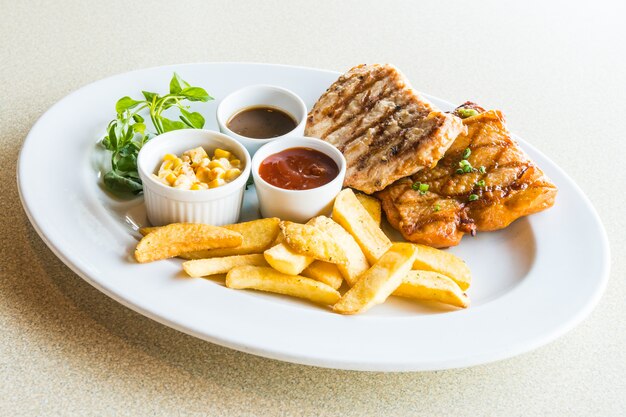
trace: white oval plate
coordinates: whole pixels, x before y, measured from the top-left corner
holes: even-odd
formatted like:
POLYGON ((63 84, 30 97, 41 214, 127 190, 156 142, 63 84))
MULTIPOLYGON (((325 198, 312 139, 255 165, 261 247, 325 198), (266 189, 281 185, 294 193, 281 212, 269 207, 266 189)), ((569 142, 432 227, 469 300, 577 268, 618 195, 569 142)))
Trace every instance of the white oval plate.
MULTIPOLYGON (((132 252, 137 240, 136 227, 146 223, 142 197, 127 201, 114 198, 104 191, 97 176, 107 155, 95 146, 114 113, 114 103, 124 95, 140 96, 140 90, 165 92, 174 70, 191 83, 206 88, 217 100, 193 106, 205 115, 208 129, 216 129, 215 109, 220 97, 248 84, 274 84, 291 89, 302 97, 309 108, 338 76, 335 72, 286 66, 236 63, 210 63, 159 67, 122 74, 90 84, 64 98, 45 113, 33 127, 22 148, 18 169, 18 182, 23 205, 33 226, 52 251, 82 278, 122 304, 168 326, 218 344, 265 357, 304 364, 353 370, 398 371, 433 370, 467 366, 503 359, 533 349, 562 335, 587 316, 600 298, 608 277, 609 251, 606 236, 598 216, 583 193, 559 167, 523 140, 520 144, 559 187, 556 205, 547 211, 519 220, 505 230, 464 238, 460 246, 450 250, 467 261, 474 277, 470 294, 473 306, 463 311, 448 310, 393 298, 360 316, 340 316, 326 309, 294 299, 265 293, 227 289, 219 281, 184 278, 179 259, 140 265, 133 261, 132 252)), ((242 220, 259 216, 253 188, 246 193, 242 220)), ((452 104, 430 97, 441 109, 452 109, 452 104)))

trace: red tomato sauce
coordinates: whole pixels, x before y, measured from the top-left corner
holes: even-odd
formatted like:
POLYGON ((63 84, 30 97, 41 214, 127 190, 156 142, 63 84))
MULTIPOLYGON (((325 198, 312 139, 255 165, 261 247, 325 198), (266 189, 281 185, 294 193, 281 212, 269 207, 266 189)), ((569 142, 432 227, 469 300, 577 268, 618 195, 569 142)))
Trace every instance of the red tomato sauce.
POLYGON ((277 187, 290 190, 306 190, 319 187, 332 181, 339 174, 339 168, 333 159, 327 155, 321 152, 310 148, 300 147, 290 148, 269 156, 262 161, 259 168, 259 175, 267 182, 277 187))

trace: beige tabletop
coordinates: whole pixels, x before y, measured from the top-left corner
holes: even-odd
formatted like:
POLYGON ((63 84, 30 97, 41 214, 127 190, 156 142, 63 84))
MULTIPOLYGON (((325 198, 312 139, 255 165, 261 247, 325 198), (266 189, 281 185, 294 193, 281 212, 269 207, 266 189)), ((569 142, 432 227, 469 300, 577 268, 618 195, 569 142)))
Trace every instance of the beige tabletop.
POLYGON ((384 415, 465 416, 626 415, 626 135, 622 126, 626 120, 626 7, 624 1, 566 2, 475 2, 291 1, 69 1, 0 1, 0 77, 3 92, 0 98, 0 249, 0 415, 162 416, 185 415, 252 416, 285 416, 384 415), (113 74, 164 64, 214 61, 246 61, 303 65, 342 71, 358 63, 392 62, 402 69, 418 89, 457 103, 470 99, 505 112, 512 130, 542 150, 575 179, 597 208, 608 233, 613 254, 609 287, 595 310, 581 325, 553 343, 518 357, 487 365, 449 371, 395 374, 337 371, 268 360, 207 343, 154 322, 118 304, 83 281, 54 256, 31 227, 21 208, 15 178, 17 153, 31 126, 46 109, 76 88, 113 74))

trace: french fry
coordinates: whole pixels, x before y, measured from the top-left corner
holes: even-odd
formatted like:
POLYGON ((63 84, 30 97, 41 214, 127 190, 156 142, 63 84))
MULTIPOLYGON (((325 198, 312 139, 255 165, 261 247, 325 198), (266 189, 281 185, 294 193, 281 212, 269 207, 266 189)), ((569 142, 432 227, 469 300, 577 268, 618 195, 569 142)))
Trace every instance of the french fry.
POLYGON ((199 277, 220 274, 224 274, 230 271, 234 267, 250 265, 251 266, 269 266, 262 254, 250 254, 246 255, 237 255, 225 257, 190 260, 183 263, 183 269, 190 277, 199 277))
MULTIPOLYGON (((242 244, 233 248, 223 248, 191 252, 183 254, 180 257, 187 259, 200 259, 257 253, 261 253, 273 245, 280 232, 279 225, 280 220, 277 218, 265 218, 256 220, 222 226, 224 228, 240 233, 243 238, 242 244)), ((144 236, 161 228, 159 227, 143 227, 138 230, 144 236)))
POLYGON ((300 254, 309 256, 315 259, 337 264, 346 264, 348 260, 344 251, 330 235, 323 231, 309 224, 305 225, 288 221, 281 221, 280 226, 286 242, 292 250, 300 254))
POLYGON ((363 252, 353 237, 341 226, 331 219, 325 216, 319 216, 312 219, 307 223, 325 232, 332 237, 345 253, 348 261, 346 264, 338 264, 337 267, 347 282, 349 286, 353 286, 361 275, 368 270, 370 266, 363 252))
POLYGON ((323 283, 313 279, 304 277, 284 274, 268 267, 244 266, 233 268, 226 276, 226 286, 230 288, 239 289, 252 289, 288 295, 306 299, 319 304, 328 305, 335 304, 341 295, 333 288, 323 283))
POLYGON ((301 275, 319 281, 328 285, 335 289, 339 289, 343 281, 343 277, 339 270, 337 265, 322 261, 316 260, 302 271, 301 275))
POLYGON ((434 301, 466 309, 469 305, 469 298, 451 278, 433 271, 424 271, 410 270, 404 278, 401 285, 393 292, 393 295, 414 299, 434 301))
POLYGON ((382 211, 381 204, 380 200, 375 197, 362 193, 355 193, 355 195, 358 200, 380 228, 382 218, 382 211))
POLYGON ((400 285, 413 264, 417 250, 411 243, 394 243, 370 269, 363 274, 352 288, 348 290, 333 308, 337 312, 343 314, 354 314, 365 311, 377 304, 383 303, 400 285))
POLYGON ((311 257, 303 255, 297 253, 284 243, 280 243, 264 251, 264 256, 269 265, 280 272, 291 275, 298 275, 315 260, 311 257))
POLYGON ((135 257, 138 262, 142 263, 174 257, 186 252, 217 248, 235 247, 242 244, 243 238, 240 233, 220 227, 203 224, 181 223, 175 223, 160 228, 143 237, 137 245, 135 252, 135 257))
POLYGON ((471 271, 465 262, 451 253, 420 244, 414 244, 418 249, 418 253, 412 269, 417 270, 424 270, 437 272, 450 278, 457 283, 461 290, 465 291, 469 288, 471 281, 471 271))
POLYGON ((351 189, 343 189, 336 198, 333 209, 333 219, 338 223, 352 235, 361 248, 370 264, 373 264, 391 247, 392 243, 361 204, 351 189))

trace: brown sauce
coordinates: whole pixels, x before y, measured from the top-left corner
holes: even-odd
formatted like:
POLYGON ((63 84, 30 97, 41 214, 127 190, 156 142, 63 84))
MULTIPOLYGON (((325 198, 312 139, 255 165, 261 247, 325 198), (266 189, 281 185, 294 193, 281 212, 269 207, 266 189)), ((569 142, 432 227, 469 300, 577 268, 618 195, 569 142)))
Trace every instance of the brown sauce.
POLYGON ((259 175, 267 182, 277 187, 290 190, 306 190, 319 187, 332 181, 339 174, 339 168, 333 159, 327 155, 311 148, 298 147, 296 148, 290 148, 269 156, 263 160, 259 168, 259 175))
POLYGON ((277 108, 266 106, 258 106, 256 107, 251 107, 241 110, 233 115, 227 122, 227 127, 232 131, 242 136, 255 139, 264 139, 278 137, 284 135, 297 127, 297 121, 290 115, 284 111, 277 108))

